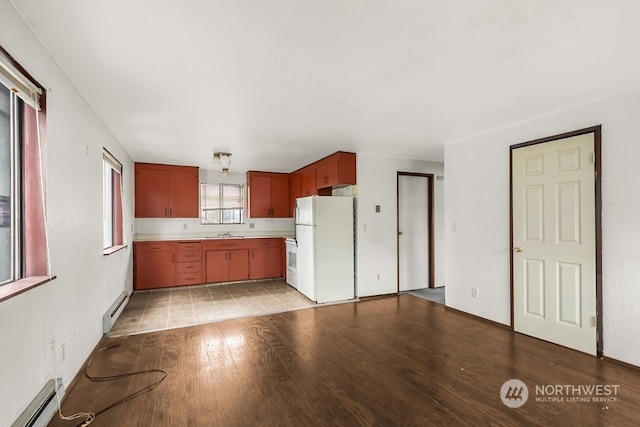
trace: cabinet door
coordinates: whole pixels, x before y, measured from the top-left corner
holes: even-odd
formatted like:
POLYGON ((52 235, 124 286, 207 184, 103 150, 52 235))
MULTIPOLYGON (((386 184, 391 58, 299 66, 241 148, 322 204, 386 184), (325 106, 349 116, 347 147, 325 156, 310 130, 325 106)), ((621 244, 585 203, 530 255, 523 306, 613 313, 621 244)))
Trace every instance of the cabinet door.
POLYGON ((266 278, 272 278, 281 277, 281 246, 275 246, 266 248, 265 249, 266 264, 265 275, 266 278))
POLYGON ((154 169, 144 169, 136 167, 135 176, 135 218, 155 218, 168 216, 168 188, 169 184, 168 177, 168 172, 154 169))
POLYGON ((289 176, 282 174, 271 176, 271 217, 280 218, 288 218, 293 217, 292 210, 289 210, 289 176))
POLYGON ((289 212, 292 216, 295 206, 295 202, 297 198, 301 196, 301 177, 300 173, 295 173, 290 175, 289 190, 289 212))
POLYGON ((205 256, 206 260, 206 264, 205 268, 206 274, 206 283, 214 283, 227 281, 229 276, 228 259, 228 251, 224 250, 218 251, 207 251, 205 256))
POLYGON ((317 194, 316 179, 316 172, 314 167, 305 167, 301 172, 301 196, 308 196, 317 194))
POLYGON ((135 266, 135 288, 139 290, 175 286, 175 259, 173 251, 153 251, 151 252, 137 252, 135 266))
POLYGON ((229 272, 228 277, 228 281, 245 280, 249 279, 249 249, 239 249, 228 251, 228 270, 229 272))
POLYGON ((254 248, 250 250, 251 256, 250 264, 251 262, 250 275, 250 279, 262 279, 268 277, 267 272, 267 248, 254 248))
POLYGON ((199 180, 197 168, 190 168, 185 170, 177 170, 169 172, 168 177, 168 200, 169 216, 175 218, 197 218, 199 215, 199 180))
POLYGON ((316 184, 316 188, 323 188, 328 186, 327 181, 327 165, 328 159, 317 162, 315 166, 316 184))
POLYGON ((254 175, 250 173, 248 181, 249 185, 249 203, 248 216, 252 218, 268 218, 271 211, 271 177, 263 175, 254 175))
POLYGON ((340 154, 334 155, 326 159, 325 164, 325 187, 329 187, 337 185, 342 184, 341 180, 340 171, 340 154))
MULTIPOLYGON (((339 178, 336 184, 347 185, 355 185, 357 176, 356 171, 356 163, 357 159, 355 153, 340 152, 338 155, 339 162, 336 164, 339 169, 339 178)), ((328 172, 329 176, 329 180, 332 180, 331 174, 337 172, 334 172, 329 168, 328 172)))
POLYGON ((260 279, 282 277, 282 243, 281 239, 256 239, 252 243, 255 247, 251 249, 251 279, 260 279))

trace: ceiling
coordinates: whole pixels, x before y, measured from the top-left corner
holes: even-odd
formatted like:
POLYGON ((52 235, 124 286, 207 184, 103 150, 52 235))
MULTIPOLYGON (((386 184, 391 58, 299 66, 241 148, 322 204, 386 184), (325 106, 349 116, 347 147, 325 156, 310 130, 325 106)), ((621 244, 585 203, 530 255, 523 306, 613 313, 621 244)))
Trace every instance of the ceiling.
POLYGON ((210 158, 214 151, 232 152, 232 171, 261 170, 290 172, 338 150, 443 162, 444 144, 640 85, 640 3, 636 0, 459 0, 455 1, 399 0, 126 0, 95 1, 77 0, 10 0, 134 161, 192 165, 213 169, 210 158))

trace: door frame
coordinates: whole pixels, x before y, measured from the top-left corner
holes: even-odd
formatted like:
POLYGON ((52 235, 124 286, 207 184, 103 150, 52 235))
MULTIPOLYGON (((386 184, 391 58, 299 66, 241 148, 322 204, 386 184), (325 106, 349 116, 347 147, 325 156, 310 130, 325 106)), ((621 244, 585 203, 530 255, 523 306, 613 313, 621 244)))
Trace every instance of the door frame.
POLYGON ((399 225, 400 204, 399 195, 400 177, 405 176, 422 177, 427 179, 427 200, 429 204, 427 219, 427 225, 429 234, 428 239, 428 248, 429 252, 427 261, 429 270, 428 287, 435 288, 435 257, 434 250, 435 246, 434 233, 434 174, 425 173, 403 172, 397 171, 396 199, 397 204, 396 209, 396 237, 397 259, 397 286, 396 293, 400 294, 400 256, 399 225))
MULTIPOLYGON (((510 146, 509 161, 509 224, 510 248, 514 248, 513 235, 513 151, 516 149, 538 144, 555 141, 575 136, 594 133, 595 171, 594 183, 595 187, 594 201, 595 205, 595 260, 596 310, 596 353, 597 357, 603 357, 603 331, 602 272, 602 203, 601 180, 601 132, 602 124, 590 127, 516 144, 510 146)), ((514 256, 513 251, 509 249, 510 257, 510 323, 511 329, 514 330, 514 256)))

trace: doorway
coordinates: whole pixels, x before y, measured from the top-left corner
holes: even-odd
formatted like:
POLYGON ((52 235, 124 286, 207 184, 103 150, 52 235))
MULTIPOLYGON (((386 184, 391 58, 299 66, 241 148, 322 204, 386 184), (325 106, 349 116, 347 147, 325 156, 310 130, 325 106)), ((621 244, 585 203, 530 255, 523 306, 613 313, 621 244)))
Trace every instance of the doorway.
POLYGON ((515 331, 594 355, 602 355, 601 297, 602 293, 601 272, 601 229, 600 152, 601 130, 600 126, 511 146, 511 284, 512 326, 515 331))
POLYGON ((433 203, 433 174, 398 172, 397 177, 397 224, 398 292, 434 287, 434 226, 433 203))

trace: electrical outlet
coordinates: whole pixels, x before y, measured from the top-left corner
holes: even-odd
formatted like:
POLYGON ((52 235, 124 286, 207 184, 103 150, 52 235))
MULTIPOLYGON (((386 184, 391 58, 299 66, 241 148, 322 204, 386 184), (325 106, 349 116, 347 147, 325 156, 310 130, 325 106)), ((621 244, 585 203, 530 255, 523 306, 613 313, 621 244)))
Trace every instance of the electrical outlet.
POLYGON ((185 231, 188 227, 188 224, 186 223, 183 224, 183 228, 185 231))
POLYGON ((363 224, 363 232, 367 232, 367 224, 363 224))
POLYGON ((380 275, 381 274, 377 273, 377 281, 381 280, 380 279, 380 275))
POLYGON ((249 223, 249 227, 250 229, 254 229, 255 227, 255 223, 249 223))
POLYGON ((471 290, 471 294, 472 298, 477 298, 478 296, 478 290, 476 288, 472 288, 471 290))

